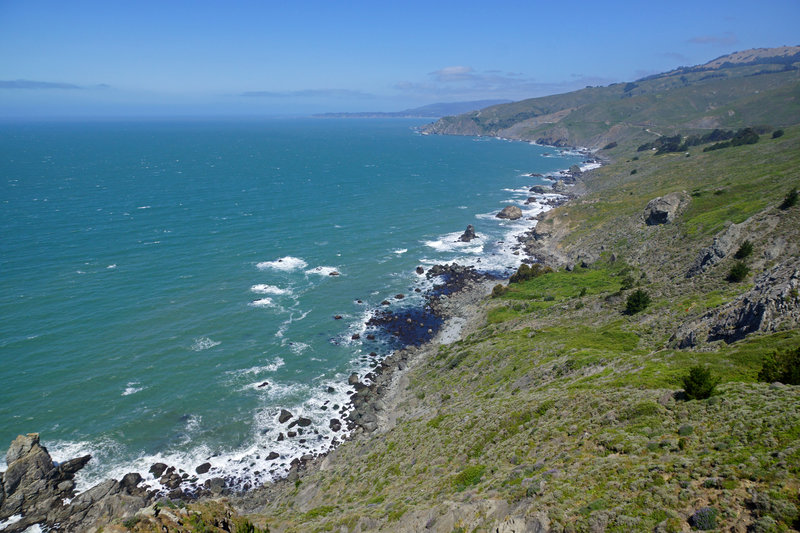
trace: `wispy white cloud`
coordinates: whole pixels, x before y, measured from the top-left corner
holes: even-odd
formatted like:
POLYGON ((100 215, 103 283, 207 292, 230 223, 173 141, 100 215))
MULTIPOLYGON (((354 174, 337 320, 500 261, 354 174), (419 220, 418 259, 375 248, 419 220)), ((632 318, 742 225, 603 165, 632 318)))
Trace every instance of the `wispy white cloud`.
POLYGON ((720 35, 706 35, 693 37, 687 41, 692 44, 709 45, 715 45, 730 46, 738 43, 739 41, 736 35, 731 32, 726 32, 720 35))
POLYGON ((34 89, 64 89, 71 90, 84 88, 74 84, 66 83, 41 81, 25 80, 20 79, 18 80, 0 80, 0 89, 24 89, 29 90, 34 89))
POLYGON ((618 81, 604 78, 574 74, 571 79, 555 82, 543 82, 516 72, 504 73, 498 70, 477 71, 471 66, 458 65, 445 67, 429 73, 427 81, 402 81, 395 84, 394 88, 404 94, 418 98, 437 98, 454 100, 458 99, 471 100, 485 98, 502 98, 516 100, 570 91, 589 85, 602 85, 618 81))

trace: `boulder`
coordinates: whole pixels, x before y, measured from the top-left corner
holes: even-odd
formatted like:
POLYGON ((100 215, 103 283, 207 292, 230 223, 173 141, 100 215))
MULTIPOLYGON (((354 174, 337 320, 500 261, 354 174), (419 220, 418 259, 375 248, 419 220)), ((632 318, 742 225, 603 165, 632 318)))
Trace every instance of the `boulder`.
POLYGON ((279 417, 279 423, 283 424, 284 423, 293 417, 292 413, 282 408, 279 417))
POLYGON ((155 463, 150 467, 149 472, 157 478, 161 477, 166 469, 167 469, 167 465, 163 463, 155 463))
POLYGON ((459 238, 459 242, 469 242, 477 237, 475 230, 473 225, 469 224, 466 228, 464 232, 459 238))
POLYGON ((341 421, 335 418, 334 418, 329 421, 329 426, 332 431, 337 432, 341 430, 342 426, 342 425, 341 421))
POLYGON ((204 474, 208 472, 211 468, 211 464, 208 462, 206 462, 196 467, 195 472, 198 474, 204 474))
POLYGON ((738 248, 741 234, 741 225, 734 224, 730 223, 725 229, 715 236, 713 243, 709 246, 702 249, 693 263, 687 272, 686 277, 691 278, 705 271, 712 266, 716 264, 733 252, 738 248))
POLYGON ((553 192, 559 193, 563 193, 567 191, 567 186, 564 180, 562 179, 563 180, 559 180, 552 185, 553 192))
POLYGON ((417 266, 415 272, 419 275, 421 275, 425 273, 425 271, 423 267, 421 266, 417 266))
POLYGON ((529 192, 536 194, 544 194, 551 193, 553 192, 553 188, 548 186, 542 185, 535 185, 529 189, 529 192))
POLYGON ((643 216, 646 224, 650 226, 672 223, 675 219, 684 201, 685 194, 678 192, 674 192, 661 197, 653 198, 647 205, 644 211, 643 216))
POLYGON ((279 453, 272 451, 274 452, 270 452, 267 457, 267 460, 274 460, 280 457, 280 455, 279 453))
POLYGON ((516 206, 506 206, 495 216, 498 218, 512 220, 516 220, 522 218, 522 212, 520 208, 516 206))
POLYGON ((359 378, 358 374, 352 372, 348 379, 348 385, 353 386, 358 383, 359 383, 359 378))

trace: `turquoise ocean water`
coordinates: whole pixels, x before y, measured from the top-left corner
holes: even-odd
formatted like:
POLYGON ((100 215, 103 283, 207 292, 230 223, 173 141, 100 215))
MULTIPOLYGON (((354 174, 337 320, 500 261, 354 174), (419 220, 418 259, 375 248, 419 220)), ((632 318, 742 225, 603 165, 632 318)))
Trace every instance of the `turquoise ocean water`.
POLYGON ((380 341, 350 340, 381 301, 400 293, 408 296, 392 306, 420 304, 415 288, 426 288, 415 267, 455 261, 497 271, 518 266, 513 237, 532 223, 500 221, 492 215, 512 202, 531 215, 542 209, 539 204, 524 205, 530 186, 546 181, 524 174, 554 172, 581 161, 581 156, 525 143, 483 138, 424 136, 415 132, 420 120, 294 120, 186 122, 0 123, 0 446, 6 446, 19 433, 38 432, 57 461, 92 452, 95 458, 79 478, 83 489, 105 477, 137 470, 144 475, 153 462, 162 461, 192 472, 199 463, 212 462, 212 471, 199 478, 225 476, 257 484, 284 473, 292 457, 325 449, 344 433, 331 431, 328 422, 347 401, 347 375, 366 370, 372 350, 384 356, 392 347, 380 341), (278 442, 280 408, 311 418, 313 425, 296 438, 278 442), (455 242, 468 223, 474 225, 481 239, 468 243, 455 242), (272 450, 282 457, 267 461, 272 450))

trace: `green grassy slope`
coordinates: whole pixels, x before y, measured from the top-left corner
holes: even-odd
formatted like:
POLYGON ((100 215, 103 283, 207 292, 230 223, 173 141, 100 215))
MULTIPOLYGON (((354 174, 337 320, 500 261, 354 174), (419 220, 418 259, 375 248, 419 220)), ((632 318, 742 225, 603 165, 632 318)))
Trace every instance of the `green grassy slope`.
POLYGON ((430 133, 489 135, 539 141, 550 144, 601 148, 611 142, 646 142, 649 128, 666 135, 681 131, 685 133, 718 127, 734 128, 761 123, 783 126, 797 123, 800 119, 800 61, 776 58, 774 63, 735 64, 712 68, 704 67, 687 68, 625 84, 619 83, 604 87, 590 87, 570 93, 531 99, 495 106, 458 116, 444 118, 425 129, 430 133))

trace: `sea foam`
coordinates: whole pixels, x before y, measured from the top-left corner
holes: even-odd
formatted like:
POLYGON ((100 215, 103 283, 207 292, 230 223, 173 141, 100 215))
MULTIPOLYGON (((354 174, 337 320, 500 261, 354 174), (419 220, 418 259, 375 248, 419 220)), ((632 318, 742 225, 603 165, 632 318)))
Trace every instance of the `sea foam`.
POLYGON ((258 262, 255 266, 260 270, 275 270, 287 272, 307 267, 307 262, 300 258, 290 256, 286 256, 273 261, 258 262))

